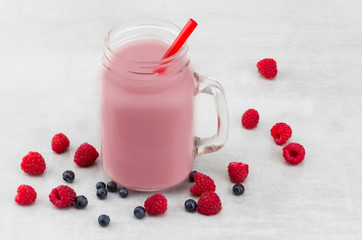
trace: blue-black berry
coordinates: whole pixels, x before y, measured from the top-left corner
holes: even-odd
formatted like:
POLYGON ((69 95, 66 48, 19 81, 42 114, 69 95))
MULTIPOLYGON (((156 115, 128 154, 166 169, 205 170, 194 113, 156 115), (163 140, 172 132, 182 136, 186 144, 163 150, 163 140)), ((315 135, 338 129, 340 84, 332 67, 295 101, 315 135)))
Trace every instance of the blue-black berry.
POLYGON ((186 200, 184 205, 186 210, 189 212, 194 212, 196 211, 197 205, 196 201, 192 199, 187 199, 189 200, 186 200))
POLYGON ((144 207, 140 206, 139 206, 135 208, 134 211, 134 216, 139 219, 142 219, 144 217, 146 212, 144 207))
POLYGON ((86 197, 82 195, 80 195, 76 197, 75 202, 75 207, 78 209, 82 209, 84 208, 88 205, 88 201, 86 197))
POLYGON ((128 190, 126 188, 122 187, 121 187, 119 191, 119 194, 121 198, 126 198, 128 195, 128 190))
POLYGON ((70 170, 67 170, 63 172, 62 176, 65 181, 69 183, 73 182, 73 181, 75 177, 75 176, 74 172, 70 170))
POLYGON ((97 194, 96 194, 99 199, 103 199, 102 200, 107 198, 108 191, 106 191, 108 190, 104 188, 100 188, 97 190, 97 194))
POLYGON ((245 189, 243 185, 241 184, 235 184, 232 189, 234 194, 236 195, 240 195, 243 194, 245 189))
POLYGON ((194 182, 195 180, 194 181, 194 176, 197 172, 198 171, 193 171, 191 172, 190 172, 189 176, 189 180, 190 182, 194 182))
POLYGON ((109 216, 104 214, 103 214, 99 216, 98 219, 98 223, 103 227, 107 226, 110 222, 111 221, 109 216))
POLYGON ((107 184, 107 188, 109 192, 116 192, 117 188, 117 184, 115 182, 111 181, 110 180, 107 184))
POLYGON ((106 188, 106 184, 103 182, 98 182, 96 185, 96 189, 105 188, 106 188))

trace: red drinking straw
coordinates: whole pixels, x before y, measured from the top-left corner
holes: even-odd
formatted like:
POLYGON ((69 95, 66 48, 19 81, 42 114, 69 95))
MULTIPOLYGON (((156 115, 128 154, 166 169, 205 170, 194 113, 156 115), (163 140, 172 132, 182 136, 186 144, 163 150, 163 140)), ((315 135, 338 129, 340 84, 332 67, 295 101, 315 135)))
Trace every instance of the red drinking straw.
POLYGON ((162 58, 163 59, 167 58, 177 53, 184 44, 188 38, 194 30, 198 24, 197 23, 197 22, 190 18, 189 20, 183 28, 175 40, 169 48, 162 58))
MULTIPOLYGON (((198 24, 197 23, 197 22, 190 18, 177 37, 167 51, 162 58, 163 59, 170 57, 179 51, 198 24)), ((157 73, 161 73, 165 71, 167 69, 164 67, 162 68, 158 68, 153 71, 153 72, 157 73)))

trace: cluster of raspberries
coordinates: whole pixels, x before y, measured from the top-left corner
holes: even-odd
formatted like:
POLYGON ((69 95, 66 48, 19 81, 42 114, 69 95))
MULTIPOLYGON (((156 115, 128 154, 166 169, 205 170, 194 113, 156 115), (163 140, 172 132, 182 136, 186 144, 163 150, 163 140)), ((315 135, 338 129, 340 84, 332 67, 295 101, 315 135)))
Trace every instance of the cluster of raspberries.
MULTIPOLYGON (((204 215, 215 215, 221 210, 222 206, 221 201, 219 197, 215 192, 216 186, 212 178, 202 173, 194 172, 194 173, 190 180, 196 182, 190 189, 191 193, 196 196, 200 196, 199 200, 195 206, 198 212, 204 215)), ((240 162, 231 162, 228 166, 228 173, 231 181, 239 185, 244 182, 247 177, 249 172, 249 168, 247 164, 244 164, 240 162)), ((185 206, 186 206, 186 201, 185 206)))
MULTIPOLYGON (((297 143, 290 143, 283 148, 283 156, 285 160, 289 163, 294 165, 298 164, 304 160, 305 154, 305 150, 303 146, 297 143)), ((289 139, 292 135, 292 130, 290 126, 282 122, 277 123, 271 128, 270 133, 274 140, 277 145, 284 145, 289 139)), ((258 72, 267 79, 273 79, 277 74, 277 64, 275 60, 271 58, 265 58, 257 63, 258 72)), ((254 109, 249 109, 242 115, 241 122, 244 128, 249 129, 253 129, 258 125, 260 116, 258 112, 254 109)))
MULTIPOLYGON (((220 199, 218 195, 215 191, 216 187, 214 180, 205 174, 198 172, 194 171, 190 173, 190 181, 195 183, 190 189, 190 192, 192 195, 200 197, 198 201, 190 199, 185 202, 185 207, 187 211, 192 212, 197 211, 201 214, 209 216, 212 215, 216 215, 222 208, 222 204, 220 199)), ((147 213, 151 215, 157 215, 165 213, 167 209, 167 200, 165 196, 161 194, 156 194, 148 198, 147 198, 144 204, 144 207, 147 213)), ((228 172, 230 179, 232 182, 240 185, 247 178, 249 171, 248 165, 240 162, 231 162, 228 166, 228 172)))
MULTIPOLYGON (((32 151, 25 155, 22 159, 20 166, 22 170, 26 173, 30 175, 39 175, 43 174, 46 169, 46 163, 43 157, 40 153, 32 151)), ((76 194, 73 189, 65 185, 60 185, 52 190, 49 196, 49 200, 56 206, 62 208, 67 207, 73 204, 76 198, 76 194)), ((87 143, 84 143, 79 146, 74 155, 74 163, 80 167, 87 167, 91 165, 95 162, 99 155, 96 149, 91 145, 87 143)), ((17 191, 17 195, 15 196, 15 200, 18 204, 23 205, 28 205, 34 203, 37 197, 37 194, 34 188, 25 184, 23 184, 18 187, 17 191)), ((68 138, 62 133, 58 133, 52 138, 51 145, 52 150, 56 153, 60 154, 64 152, 68 149, 70 142, 68 138)))
MULTIPOLYGON (((303 146, 297 143, 290 143, 283 148, 283 156, 285 160, 289 163, 294 165, 298 164, 304 160, 305 154, 305 150, 303 146)), ((292 130, 290 126, 282 122, 277 123, 271 128, 270 133, 274 140, 277 145, 283 145, 291 138, 292 134, 292 130)), ((254 109, 249 109, 242 115, 241 122, 244 128, 248 129, 252 129, 256 127, 259 122, 259 113, 254 109)))

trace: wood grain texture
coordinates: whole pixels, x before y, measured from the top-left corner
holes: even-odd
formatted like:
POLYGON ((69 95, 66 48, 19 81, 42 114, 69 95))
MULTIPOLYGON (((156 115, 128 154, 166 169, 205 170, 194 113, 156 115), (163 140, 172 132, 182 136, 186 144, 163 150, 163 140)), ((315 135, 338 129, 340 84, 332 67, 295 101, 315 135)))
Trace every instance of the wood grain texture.
MULTIPOLYGON (((342 1, 333 0, 315 1, 260 0, 246 1, 206 1, 129 0, 29 1, 0 1, 0 174, 2 183, 0 229, 2 239, 63 239, 64 234, 74 239, 222 239, 360 239, 362 235, 362 169, 361 165, 362 105, 362 2, 358 0, 342 1), (110 194, 106 201, 96 199, 95 185, 98 180, 108 180, 102 170, 100 158, 95 166, 85 169, 77 168, 72 160, 77 147, 86 140, 100 151, 98 75, 100 70, 104 35, 109 29, 120 21, 137 17, 160 17, 182 26, 191 17, 200 24, 189 39, 191 61, 196 71, 218 79, 225 88, 230 112, 230 133, 227 145, 219 152, 201 157, 195 161, 195 169, 211 176, 216 181, 217 191, 223 203, 223 210, 216 216, 210 217, 184 212, 183 202, 190 197, 188 190, 191 184, 186 182, 179 187, 163 192, 169 200, 169 211, 162 217, 147 217, 140 221, 132 216, 133 208, 141 204, 149 194, 130 192, 128 199, 122 199, 116 194, 110 194), (67 168, 75 171, 76 179, 72 186, 78 194, 86 195, 90 203, 85 210, 68 209, 60 211, 51 205, 47 197, 52 188, 65 183, 60 176, 67 168), (288 122, 294 131, 291 141, 303 144, 306 150, 306 160, 298 166, 291 166, 284 163, 280 146, 274 144, 269 134, 270 128, 278 121, 288 122), (240 161, 250 164, 250 174, 245 183, 246 193, 240 197, 233 196, 226 169, 230 161, 240 161), (20 169, 21 158, 29 151, 38 151, 46 158, 47 172, 41 177, 26 176, 20 169), (39 192, 36 204, 29 207, 18 207, 14 201, 16 189, 19 184, 30 184, 39 192), (279 73, 275 80, 269 81, 259 77, 255 64, 264 57, 274 57, 278 63, 279 73), (50 147, 51 137, 58 132, 64 132, 71 141, 71 148, 62 155, 53 154, 50 147), (240 116, 249 108, 258 109, 261 119, 257 129, 247 131, 241 127, 240 116), (109 214, 112 222, 106 230, 98 226, 97 217, 104 213, 109 214)), ((216 122, 210 98, 197 97, 196 133, 204 136, 213 132, 216 122)))

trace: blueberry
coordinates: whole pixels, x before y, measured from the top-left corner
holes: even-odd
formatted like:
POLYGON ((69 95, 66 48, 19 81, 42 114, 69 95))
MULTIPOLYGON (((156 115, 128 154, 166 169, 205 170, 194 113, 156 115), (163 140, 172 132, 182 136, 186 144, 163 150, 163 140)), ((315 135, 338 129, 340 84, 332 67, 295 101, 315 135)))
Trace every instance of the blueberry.
POLYGON ((115 182, 111 181, 110 180, 107 184, 107 188, 109 192, 116 192, 117 188, 117 184, 115 182))
POLYGON ((119 193, 120 197, 125 198, 128 196, 128 190, 126 188, 122 187, 121 189, 120 187, 119 193))
POLYGON ((82 209, 84 208, 88 205, 88 201, 86 197, 82 195, 80 195, 76 197, 75 202, 75 207, 78 209, 82 209))
POLYGON ((194 181, 194 176, 197 172, 198 171, 193 171, 191 172, 190 172, 189 176, 189 180, 190 182, 194 182, 195 180, 194 181))
POLYGON ((140 206, 139 206, 135 208, 134 211, 134 216, 139 219, 141 219, 145 216, 146 212, 144 207, 140 206))
POLYGON ((244 186, 241 184, 235 184, 232 189, 234 194, 236 195, 240 195, 243 194, 244 190, 245 190, 244 186))
POLYGON ((196 211, 197 205, 196 201, 192 199, 187 199, 189 200, 186 200, 184 205, 186 210, 189 212, 194 212, 196 211))
POLYGON ((100 188, 98 189, 96 194, 99 199, 103 199, 102 200, 107 198, 108 191, 106 191, 108 190, 104 188, 100 188))
POLYGON ((106 186, 104 182, 98 182, 96 185, 96 189, 105 188, 106 188, 106 186))
POLYGON ((75 176, 74 172, 70 170, 67 170, 63 172, 62 176, 65 181, 69 183, 73 182, 73 181, 75 177, 75 176))
POLYGON ((98 218, 98 222, 102 227, 106 227, 110 222, 111 221, 109 216, 104 214, 100 215, 98 218))

